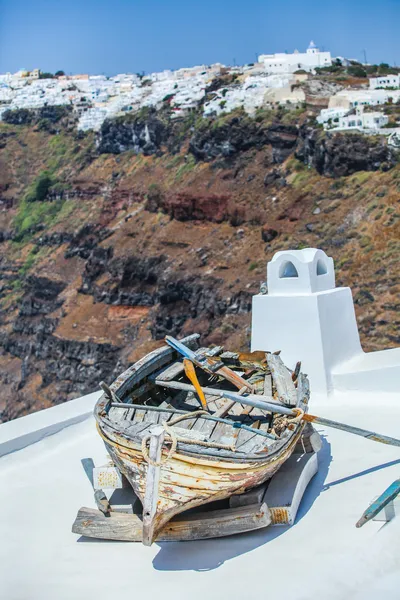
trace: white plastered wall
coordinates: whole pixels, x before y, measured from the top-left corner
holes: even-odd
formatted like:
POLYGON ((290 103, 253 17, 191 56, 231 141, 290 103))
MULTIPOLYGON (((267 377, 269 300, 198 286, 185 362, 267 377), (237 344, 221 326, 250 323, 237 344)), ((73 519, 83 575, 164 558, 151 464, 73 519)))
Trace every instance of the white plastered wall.
POLYGON ((312 392, 327 397, 335 390, 351 389, 368 392, 372 381, 375 388, 397 393, 400 382, 400 349, 365 354, 361 346, 350 288, 335 287, 334 261, 321 250, 308 248, 300 250, 278 252, 268 264, 267 271, 268 294, 260 294, 253 297, 252 328, 252 350, 282 351, 282 360, 292 369, 300 359, 303 371, 309 374, 312 392))

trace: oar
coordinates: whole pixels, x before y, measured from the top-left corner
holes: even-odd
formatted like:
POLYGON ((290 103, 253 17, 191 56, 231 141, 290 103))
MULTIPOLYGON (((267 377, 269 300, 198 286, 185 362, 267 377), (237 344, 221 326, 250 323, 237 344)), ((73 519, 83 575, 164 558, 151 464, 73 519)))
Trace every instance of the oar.
POLYGON ((184 357, 183 362, 185 373, 194 386, 198 395, 203 409, 208 411, 206 399, 197 377, 193 363, 188 359, 184 357))
POLYGON ((303 420, 345 431, 365 438, 374 441, 386 444, 400 447, 400 440, 392 437, 387 436, 368 430, 360 428, 316 416, 304 413, 303 420))
POLYGON ((167 335, 164 340, 173 348, 183 356, 188 359, 194 364, 212 375, 216 374, 224 378, 240 389, 244 386, 253 392, 253 386, 247 381, 221 362, 215 362, 216 359, 212 359, 205 356, 200 356, 200 357, 181 342, 172 337, 167 335))
POLYGON ((359 528, 372 519, 391 501, 395 499, 400 492, 400 478, 391 484, 364 512, 359 520, 356 524, 356 527, 359 528))
MULTIPOLYGON (((258 408, 269 412, 287 415, 293 417, 297 416, 297 409, 292 409, 276 403, 272 403, 268 397, 252 394, 246 396, 233 392, 226 391, 222 389, 208 388, 203 388, 203 392, 215 395, 219 395, 235 401, 236 402, 258 408)), ((386 444, 400 447, 400 440, 368 430, 359 428, 317 416, 308 414, 303 414, 302 419, 306 421, 337 429, 363 437, 370 440, 386 444)), ((196 391, 194 386, 174 381, 166 381, 156 380, 155 383, 160 386, 170 388, 188 391, 196 391)))

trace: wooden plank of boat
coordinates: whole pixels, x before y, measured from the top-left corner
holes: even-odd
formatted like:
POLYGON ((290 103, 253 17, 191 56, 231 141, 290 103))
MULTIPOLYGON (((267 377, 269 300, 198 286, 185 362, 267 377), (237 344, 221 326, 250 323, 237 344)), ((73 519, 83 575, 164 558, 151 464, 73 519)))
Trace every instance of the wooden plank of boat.
MULTIPOLYGON (((176 362, 172 363, 156 374, 157 378, 166 381, 170 381, 174 379, 179 375, 181 375, 184 371, 184 366, 181 360, 176 362)), ((154 375, 149 378, 153 380, 154 375)))
POLYGON ((246 453, 250 453, 252 449, 258 442, 257 430, 254 428, 254 433, 248 430, 240 429, 236 443, 236 450, 242 452, 246 453))
POLYGON ((267 397, 272 397, 272 378, 271 374, 266 373, 264 380, 264 384, 263 395, 267 397))
POLYGON ((222 346, 216 346, 213 348, 209 349, 205 352, 206 356, 211 357, 220 355, 223 351, 224 347, 222 346))
POLYGON ((297 404, 299 405, 300 401, 307 405, 310 397, 310 387, 308 377, 303 373, 299 373, 297 381, 297 404))
POLYGON ((295 406, 297 401, 297 396, 295 387, 290 373, 285 365, 279 355, 268 353, 266 355, 267 361, 278 395, 278 396, 283 403, 290 406, 295 406))
MULTIPOLYGON (((196 410, 203 410, 200 404, 197 396, 195 393, 189 392, 186 397, 183 403, 179 404, 179 407, 182 408, 188 412, 192 407, 196 410)), ((179 425, 180 427, 188 430, 192 428, 196 422, 198 417, 197 416, 192 418, 183 420, 179 425)))
MULTIPOLYGON (((184 373, 184 365, 182 361, 176 361, 163 368, 159 371, 149 376, 150 381, 154 381, 154 379, 161 379, 164 381, 171 381, 184 373)), ((221 347, 217 347, 211 350, 205 347, 202 347, 194 353, 199 358, 206 356, 211 357, 216 355, 221 347)))
POLYGON ((135 422, 129 422, 126 427, 125 430, 131 438, 139 436, 141 432, 146 430, 151 424, 144 420, 137 423, 135 422))
MULTIPOLYGON (((161 531, 157 537, 157 541, 187 541, 222 537, 246 532, 267 527, 271 522, 270 512, 266 504, 257 504, 240 507, 204 512, 196 512, 189 515, 181 515, 171 520, 161 531)), ((72 528, 73 533, 92 538, 136 542, 142 542, 142 520, 138 515, 112 512, 108 518, 98 510, 84 507, 79 510, 72 528)))
POLYGON ((137 423, 143 421, 147 413, 147 411, 143 409, 136 409, 136 410, 134 414, 134 422, 137 423))
POLYGON ((237 406, 237 402, 230 400, 224 400, 221 406, 215 411, 214 416, 222 418, 226 416, 230 410, 237 406))
MULTIPOLYGON (((117 400, 121 400, 131 393, 137 384, 163 366, 171 362, 171 357, 175 356, 173 348, 165 346, 155 350, 138 361, 125 371, 111 384, 110 389, 111 393, 116 395, 117 400)), ((193 334, 181 340, 190 348, 194 349, 198 347, 199 334, 193 334)), ((101 398, 98 404, 98 411, 106 407, 108 403, 101 398)), ((106 393, 105 396, 108 401, 116 400, 106 393)))
MULTIPOLYGON (((231 425, 219 423, 214 429, 210 437, 213 442, 219 442, 224 444, 233 445, 237 440, 239 433, 239 429, 233 428, 231 425)), ((217 413, 223 412, 225 414, 230 411, 232 416, 240 415, 243 409, 242 405, 235 401, 221 399, 221 409, 218 410, 217 413)), ((239 395, 242 395, 247 389, 243 388, 239 391, 239 395)), ((220 415, 218 414, 215 413, 215 417, 220 415)))
MULTIPOLYGON (((159 413, 159 421, 158 421, 161 425, 164 421, 168 421, 172 416, 172 413, 167 411, 165 411, 159 413)), ((163 401, 160 405, 159 408, 170 408, 171 406, 167 401, 163 401)))
POLYGON ((147 411, 144 420, 145 421, 150 424, 158 424, 159 420, 159 413, 154 411, 147 411))
POLYGON ((144 545, 149 546, 153 543, 155 524, 155 519, 157 511, 158 493, 160 475, 162 447, 165 435, 165 431, 162 426, 158 426, 151 429, 150 434, 150 445, 148 453, 149 455, 146 479, 145 495, 143 502, 143 531, 142 536, 144 545))
POLYGON ((120 423, 122 427, 124 423, 124 422, 129 420, 130 422, 133 412, 134 414, 134 411, 128 404, 127 406, 124 410, 116 411, 112 418, 115 423, 120 423))

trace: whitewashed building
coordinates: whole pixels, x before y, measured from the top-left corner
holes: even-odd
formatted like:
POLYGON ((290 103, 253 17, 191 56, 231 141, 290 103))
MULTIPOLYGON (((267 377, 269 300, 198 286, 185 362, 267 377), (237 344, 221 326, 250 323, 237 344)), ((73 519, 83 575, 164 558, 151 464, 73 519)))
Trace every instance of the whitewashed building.
POLYGON ((320 113, 316 119, 319 124, 324 124, 330 121, 334 121, 338 122, 338 119, 345 116, 349 112, 347 108, 339 107, 333 108, 322 109, 320 113))
POLYGON ((370 90, 360 89, 345 89, 330 97, 329 104, 329 108, 343 107, 349 109, 364 105, 382 105, 391 102, 398 102, 400 98, 400 90, 368 89, 370 90))
POLYGON ((359 106, 353 114, 349 114, 339 117, 336 122, 324 123, 324 128, 331 130, 347 130, 351 129, 358 130, 378 130, 386 125, 389 121, 388 116, 379 111, 369 112, 364 112, 364 107, 359 106))
POLYGON ((400 88, 400 75, 396 75, 390 74, 392 75, 381 76, 383 77, 370 78, 369 83, 370 89, 374 90, 380 88, 400 88))
POLYGON ((320 51, 318 47, 312 41, 304 54, 296 50, 291 54, 286 53, 264 54, 258 57, 259 62, 263 63, 267 73, 293 73, 298 70, 304 70, 309 72, 313 72, 317 68, 329 66, 332 64, 331 56, 331 52, 320 51))

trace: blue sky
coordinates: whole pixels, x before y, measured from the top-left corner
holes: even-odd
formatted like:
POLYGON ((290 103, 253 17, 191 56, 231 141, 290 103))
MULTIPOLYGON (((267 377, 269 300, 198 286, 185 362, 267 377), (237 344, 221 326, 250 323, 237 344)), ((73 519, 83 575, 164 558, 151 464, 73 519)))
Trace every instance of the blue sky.
POLYGON ((334 55, 342 55, 363 60, 363 50, 366 49, 368 62, 386 62, 400 64, 399 24, 400 20, 400 0, 336 0, 328 4, 318 4, 313 0, 286 0, 282 2, 267 0, 205 0, 199 1, 163 0, 0 0, 0 72, 38 68, 52 72, 61 69, 68 73, 80 72, 113 74, 123 72, 148 72, 216 62, 227 64, 253 62, 256 54, 283 51, 304 50, 311 39, 334 55))

